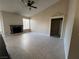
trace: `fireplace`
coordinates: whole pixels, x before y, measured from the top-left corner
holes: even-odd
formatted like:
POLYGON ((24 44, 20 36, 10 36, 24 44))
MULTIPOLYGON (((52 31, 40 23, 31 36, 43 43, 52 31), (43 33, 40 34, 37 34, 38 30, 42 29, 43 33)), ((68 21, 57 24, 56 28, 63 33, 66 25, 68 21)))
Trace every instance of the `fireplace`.
POLYGON ((11 34, 19 33, 23 32, 23 25, 10 25, 10 28, 11 34))

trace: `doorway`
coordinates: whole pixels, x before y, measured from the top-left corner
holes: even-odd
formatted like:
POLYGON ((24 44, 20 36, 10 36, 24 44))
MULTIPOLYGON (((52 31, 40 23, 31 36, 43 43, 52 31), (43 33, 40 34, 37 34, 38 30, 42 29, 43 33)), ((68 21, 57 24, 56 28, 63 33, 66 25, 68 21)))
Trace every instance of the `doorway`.
POLYGON ((61 31, 63 18, 52 18, 51 21, 51 25, 50 32, 50 36, 59 37, 61 36, 61 31))

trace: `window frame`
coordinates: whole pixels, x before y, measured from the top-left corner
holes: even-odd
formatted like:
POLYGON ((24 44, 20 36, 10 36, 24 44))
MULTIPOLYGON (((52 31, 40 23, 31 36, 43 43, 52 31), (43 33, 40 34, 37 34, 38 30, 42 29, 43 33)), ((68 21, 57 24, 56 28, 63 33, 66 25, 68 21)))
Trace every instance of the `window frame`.
MULTIPOLYGON (((22 18, 23 24, 23 30, 29 30, 30 28, 30 19, 28 18, 22 18), (24 19, 28 20, 29 24, 28 23, 28 28, 24 28, 24 19)), ((26 24, 26 26, 27 26, 27 25, 26 24)))

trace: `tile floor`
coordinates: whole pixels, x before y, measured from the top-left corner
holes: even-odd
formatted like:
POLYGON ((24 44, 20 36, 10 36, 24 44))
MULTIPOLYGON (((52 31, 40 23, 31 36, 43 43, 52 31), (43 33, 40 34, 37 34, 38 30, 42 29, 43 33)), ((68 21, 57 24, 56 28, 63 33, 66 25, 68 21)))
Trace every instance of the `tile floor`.
POLYGON ((51 37, 44 35, 36 33, 25 33, 23 34, 18 34, 6 36, 4 38, 7 48, 8 52, 10 55, 12 59, 65 59, 64 50, 64 44, 62 39, 51 37))

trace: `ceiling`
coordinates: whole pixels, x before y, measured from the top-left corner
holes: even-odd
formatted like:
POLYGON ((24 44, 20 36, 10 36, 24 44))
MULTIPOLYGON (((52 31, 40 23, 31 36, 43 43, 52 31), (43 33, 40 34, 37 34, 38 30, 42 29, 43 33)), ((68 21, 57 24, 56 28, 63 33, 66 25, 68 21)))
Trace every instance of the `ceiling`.
POLYGON ((34 15, 38 13, 39 12, 40 12, 45 9, 59 1, 60 0, 34 0, 36 3, 33 5, 37 7, 37 9, 32 9, 30 12, 29 8, 24 6, 21 2, 21 0, 0 0, 0 11, 12 12, 17 13, 24 16, 28 16, 29 17, 34 15))

